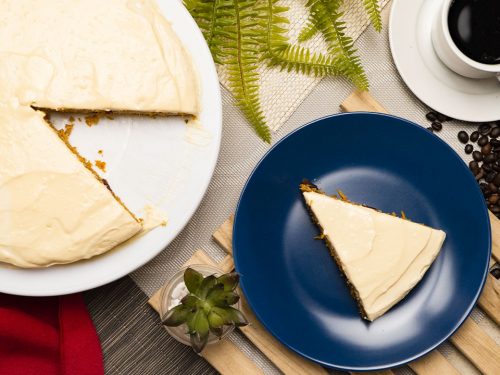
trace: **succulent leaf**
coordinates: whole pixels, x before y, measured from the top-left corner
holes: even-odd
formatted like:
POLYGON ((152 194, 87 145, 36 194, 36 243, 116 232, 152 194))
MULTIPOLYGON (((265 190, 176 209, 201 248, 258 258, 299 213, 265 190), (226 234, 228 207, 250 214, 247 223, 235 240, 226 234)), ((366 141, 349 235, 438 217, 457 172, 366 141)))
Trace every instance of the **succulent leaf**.
POLYGON ((200 353, 202 351, 208 340, 209 332, 209 324, 208 319, 206 315, 202 310, 198 310, 197 312, 193 314, 191 319, 188 321, 188 325, 190 337, 190 341, 193 348, 196 353, 200 353))
POLYGON ((210 327, 211 328, 222 328, 222 327, 224 324, 224 320, 217 312, 213 311, 212 310, 208 316, 208 319, 210 327))
POLYGON ((203 280, 203 275, 197 271, 191 268, 187 268, 184 273, 184 282, 187 288, 190 293, 196 293, 196 292, 200 286, 203 280))
POLYGON ((163 316, 162 320, 162 324, 169 326, 175 327, 180 325, 186 322, 191 311, 189 308, 181 304, 167 311, 167 313, 163 316))
POLYGON ((239 274, 235 272, 224 274, 217 278, 218 283, 222 284, 224 288, 225 291, 232 291, 236 289, 236 288, 239 283, 240 277, 239 279, 239 274))
POLYGON ((231 291, 227 291, 222 290, 222 291, 217 290, 212 292, 207 296, 207 300, 212 306, 223 307, 227 307, 236 304, 239 300, 239 295, 235 292, 231 291))
POLYGON ((210 275, 203 279, 202 283, 198 289, 195 293, 200 299, 205 299, 208 293, 217 283, 217 277, 213 275, 210 275))
POLYGON ((183 305, 191 309, 193 309, 197 308, 200 301, 201 301, 197 296, 190 294, 189 294, 182 298, 181 303, 183 305))
POLYGON ((227 325, 243 326, 248 325, 248 322, 244 315, 238 310, 234 308, 230 307, 223 307, 225 308, 217 307, 212 307, 212 311, 220 315, 224 320, 224 324, 227 325))
POLYGON ((223 332, 224 332, 222 327, 215 328, 215 327, 210 326, 210 332, 211 332, 220 339, 222 338, 223 332))

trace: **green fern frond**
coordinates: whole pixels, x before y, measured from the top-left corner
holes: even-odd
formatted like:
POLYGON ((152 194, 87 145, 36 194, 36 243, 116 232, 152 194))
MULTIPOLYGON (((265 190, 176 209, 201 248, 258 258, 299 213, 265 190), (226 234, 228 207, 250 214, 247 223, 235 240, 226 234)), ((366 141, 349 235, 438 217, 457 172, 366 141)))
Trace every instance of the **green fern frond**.
POLYGON ((308 0, 307 5, 310 10, 312 19, 316 26, 321 31, 328 46, 328 50, 331 55, 336 56, 342 74, 356 85, 360 90, 367 90, 369 85, 367 77, 361 64, 359 56, 356 55, 356 51, 353 40, 345 34, 345 23, 341 21, 342 14, 339 10, 342 0, 308 0))
POLYGON ((363 0, 363 3, 366 11, 374 28, 377 32, 381 32, 382 28, 381 9, 380 8, 379 0, 363 0))
POLYGON ((299 73, 308 74, 312 73, 316 76, 333 75, 338 74, 332 57, 327 57, 320 53, 312 53, 309 49, 295 45, 291 45, 287 36, 285 26, 290 22, 283 14, 289 9, 275 6, 276 0, 267 0, 267 14, 268 20, 267 24, 266 41, 267 46, 264 57, 270 66, 276 66, 283 70, 299 72, 299 73))
POLYGON ((258 28, 265 19, 265 14, 255 7, 255 1, 249 0, 231 0, 233 16, 232 22, 227 22, 225 26, 223 36, 226 42, 222 50, 224 63, 227 68, 229 87, 235 98, 238 106, 243 112, 258 135, 269 144, 271 140, 271 134, 261 107, 259 92, 259 85, 258 64, 260 60, 259 50, 261 49, 259 39, 262 35, 258 28))
POLYGON ((330 56, 326 56, 320 53, 313 53, 307 48, 296 45, 288 45, 284 48, 279 50, 275 50, 269 59, 270 66, 278 66, 281 70, 294 71, 300 73, 313 75, 317 77, 322 76, 334 76, 340 74, 341 70, 337 66, 335 59, 330 56))
POLYGON ((298 42, 301 43, 309 40, 313 38, 318 32, 318 30, 311 16, 309 18, 305 26, 304 26, 299 34, 298 38, 298 42))
POLYGON ((194 11, 197 7, 199 4, 199 0, 184 0, 183 2, 185 6, 188 10, 190 12, 194 11))

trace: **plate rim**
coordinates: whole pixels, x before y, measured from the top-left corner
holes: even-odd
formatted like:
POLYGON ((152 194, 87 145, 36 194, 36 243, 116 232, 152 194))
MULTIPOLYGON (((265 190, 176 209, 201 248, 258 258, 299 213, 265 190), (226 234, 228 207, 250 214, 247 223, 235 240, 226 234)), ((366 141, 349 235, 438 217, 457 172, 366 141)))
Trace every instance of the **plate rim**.
MULTIPOLYGON (((483 205, 482 210, 487 222, 488 247, 487 256, 480 286, 476 292, 473 299, 454 327, 435 343, 424 350, 406 359, 377 366, 345 366, 332 364, 308 355, 293 347, 279 336, 262 318, 249 297, 247 296, 245 283, 243 277, 240 283, 240 287, 251 310, 258 320, 266 329, 274 337, 282 344, 289 349, 303 357, 328 368, 344 371, 360 371, 358 372, 385 370, 402 366, 424 356, 435 349, 454 334, 462 325, 470 315, 478 300, 484 288, 489 270, 489 260, 491 256, 492 249, 492 241, 491 224, 488 213, 487 207, 483 205)), ((238 201, 234 217, 233 230, 233 237, 232 241, 235 269, 237 273, 239 268, 237 238, 237 233, 239 213, 243 198, 251 180, 265 159, 283 142, 290 137, 295 136, 307 127, 312 126, 330 118, 349 116, 371 115, 399 120, 411 127, 419 129, 417 131, 428 132, 423 127, 407 119, 389 114, 365 111, 356 111, 358 112, 338 113, 324 116, 309 122, 299 127, 286 135, 272 146, 262 157, 250 174, 243 188, 238 201)), ((453 149, 450 145, 439 137, 435 136, 435 140, 444 145, 464 167, 468 169, 467 165, 453 149)), ((476 193, 481 194, 479 187, 476 183, 476 193)))
MULTIPOLYGON (((217 83, 216 87, 210 94, 213 99, 216 116, 212 121, 218 125, 212 132, 213 136, 212 140, 214 157, 209 167, 209 172, 206 179, 198 185, 203 187, 193 201, 194 203, 189 211, 191 211, 184 219, 170 237, 158 244, 158 249, 144 254, 141 259, 121 268, 119 272, 111 272, 106 276, 95 279, 90 277, 79 283, 68 287, 64 284, 60 284, 57 288, 35 290, 31 290, 21 287, 15 289, 11 288, 5 288, 0 285, 0 293, 29 297, 48 297, 59 296, 82 292, 97 288, 108 284, 128 275, 143 266, 149 262, 167 248, 181 233, 197 211, 206 193, 211 182, 219 159, 222 140, 222 129, 223 125, 221 89, 214 61, 201 31, 197 25, 195 20, 181 2, 174 0, 162 0, 170 6, 175 6, 177 11, 183 14, 183 21, 188 20, 192 25, 192 32, 200 41, 207 58, 207 65, 203 68, 211 71, 211 79, 215 79, 217 83)), ((199 71, 197 71, 197 76, 201 89, 199 94, 200 98, 204 89, 205 83, 199 71)), ((162 14, 170 24, 172 19, 165 16, 162 10, 162 14)), ((11 267, 5 264, 5 267, 9 268, 18 269, 15 267, 11 267)), ((82 261, 92 261, 93 258, 82 261)), ((28 270, 20 268, 21 271, 28 270)), ((64 264, 57 267, 64 267, 64 264)), ((99 258, 103 254, 94 258, 99 258)))

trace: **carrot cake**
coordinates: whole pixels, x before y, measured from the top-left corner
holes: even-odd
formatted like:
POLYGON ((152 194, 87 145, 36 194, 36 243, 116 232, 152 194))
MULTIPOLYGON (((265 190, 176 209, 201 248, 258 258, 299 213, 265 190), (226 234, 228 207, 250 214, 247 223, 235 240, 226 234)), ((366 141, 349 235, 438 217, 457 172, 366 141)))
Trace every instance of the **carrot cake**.
POLYGON ((332 255, 348 283, 352 294, 359 306, 363 318, 372 321, 381 316, 406 296, 422 278, 439 253, 446 236, 445 232, 435 229, 341 199, 326 195, 312 184, 304 183, 301 187, 303 197, 314 221, 322 232, 321 236, 325 241, 332 255))
POLYGON ((179 115, 197 116, 199 112, 199 86, 193 63, 154 0, 44 0, 5 0, 0 3, 0 132, 0 260, 21 267, 42 267, 86 259, 102 253, 129 239, 141 230, 141 224, 91 168, 90 163, 84 163, 44 119, 43 110, 95 112, 112 111, 123 113, 179 115))

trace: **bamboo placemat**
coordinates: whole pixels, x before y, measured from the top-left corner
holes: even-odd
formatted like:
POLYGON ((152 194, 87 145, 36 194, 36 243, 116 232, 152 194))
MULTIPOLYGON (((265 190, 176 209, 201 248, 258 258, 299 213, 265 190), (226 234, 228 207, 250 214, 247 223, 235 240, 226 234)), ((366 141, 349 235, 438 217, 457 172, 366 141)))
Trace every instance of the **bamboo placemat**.
MULTIPOLYGON (((285 374, 303 374, 307 375, 328 374, 326 370, 320 366, 299 356, 283 346, 269 333, 264 328, 255 317, 242 295, 242 309, 251 324, 240 328, 241 332, 279 369, 285 374)), ((450 338, 450 342, 481 372, 488 375, 494 375, 500 372, 500 348, 490 336, 476 323, 469 317, 459 330, 450 338)), ((224 340, 216 345, 208 346, 201 355, 218 371, 224 375, 239 373, 248 374, 262 374, 261 370, 230 340, 224 340)), ((227 255, 221 262, 215 263, 204 251, 198 250, 185 264, 207 264, 216 265, 225 272, 231 271, 234 267, 232 256, 232 241, 233 217, 229 217, 213 235, 214 240, 226 251, 227 255)), ((439 351, 435 350, 426 356, 407 365, 418 375, 437 374, 461 374, 439 351)), ((489 274, 478 305, 496 324, 500 324, 500 281, 489 274)), ((367 93, 355 92, 344 101, 341 105, 342 110, 350 112, 357 111, 387 112, 383 106, 367 93)), ((491 265, 500 260, 500 220, 490 214, 493 243, 491 265)), ((149 303, 155 310, 159 311, 159 300, 163 287, 150 298, 149 303)), ((394 373, 389 370, 372 373, 389 375, 394 373)))

